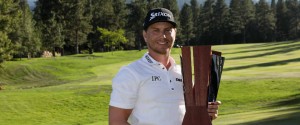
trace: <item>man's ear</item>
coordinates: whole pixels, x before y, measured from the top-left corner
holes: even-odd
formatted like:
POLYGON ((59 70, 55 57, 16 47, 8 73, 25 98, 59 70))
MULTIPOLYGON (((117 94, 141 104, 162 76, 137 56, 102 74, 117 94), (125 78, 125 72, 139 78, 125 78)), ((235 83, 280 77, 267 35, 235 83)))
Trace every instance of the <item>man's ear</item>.
POLYGON ((177 33, 177 28, 174 29, 175 33, 175 37, 177 33))
POLYGON ((143 37, 145 42, 147 42, 147 41, 146 38, 147 40, 146 32, 147 31, 143 30, 143 37))

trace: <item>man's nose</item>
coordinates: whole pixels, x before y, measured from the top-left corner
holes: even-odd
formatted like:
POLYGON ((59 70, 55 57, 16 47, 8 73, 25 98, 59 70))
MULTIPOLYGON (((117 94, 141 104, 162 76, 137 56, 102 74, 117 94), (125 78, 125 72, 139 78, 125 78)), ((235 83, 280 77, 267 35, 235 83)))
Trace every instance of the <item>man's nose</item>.
POLYGON ((161 32, 161 37, 166 38, 166 34, 163 30, 163 32, 161 32))

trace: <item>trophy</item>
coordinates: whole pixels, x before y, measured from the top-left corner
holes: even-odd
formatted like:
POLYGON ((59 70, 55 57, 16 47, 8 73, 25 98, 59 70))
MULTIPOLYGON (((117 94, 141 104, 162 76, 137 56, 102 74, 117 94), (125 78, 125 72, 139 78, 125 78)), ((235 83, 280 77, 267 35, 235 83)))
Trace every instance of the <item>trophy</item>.
POLYGON ((211 46, 184 46, 180 49, 182 49, 181 62, 183 79, 185 104, 186 108, 186 113, 183 120, 183 125, 212 125, 211 119, 208 114, 207 108, 208 104, 208 101, 212 102, 216 100, 220 82, 222 72, 225 58, 220 56, 222 52, 212 51, 211 46), (194 70, 192 72, 192 66, 194 70), (192 48, 192 53, 190 52, 192 48), (193 58, 193 63, 191 62, 193 58))

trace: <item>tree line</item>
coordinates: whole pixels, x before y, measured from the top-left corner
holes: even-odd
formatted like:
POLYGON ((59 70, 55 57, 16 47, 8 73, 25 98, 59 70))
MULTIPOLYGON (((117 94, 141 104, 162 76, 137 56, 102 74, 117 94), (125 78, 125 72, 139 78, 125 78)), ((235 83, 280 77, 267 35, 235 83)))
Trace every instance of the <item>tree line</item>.
POLYGON ((28 57, 28 58, 41 56, 42 52, 46 50, 52 52, 54 56, 56 51, 62 55, 71 54, 101 52, 119 50, 142 49, 146 46, 142 36, 142 27, 145 15, 149 9, 154 8, 163 7, 172 11, 178 24, 177 33, 176 46, 189 45, 228 44, 258 42, 265 42, 294 40, 300 38, 300 2, 297 0, 272 0, 271 4, 263 0, 259 0, 256 4, 251 0, 233 0, 227 5, 224 0, 207 0, 201 4, 194 0, 179 7, 176 0, 132 0, 129 2, 125 0, 37 0, 35 9, 31 11, 26 0, 0 0, 0 62, 14 58, 28 57))

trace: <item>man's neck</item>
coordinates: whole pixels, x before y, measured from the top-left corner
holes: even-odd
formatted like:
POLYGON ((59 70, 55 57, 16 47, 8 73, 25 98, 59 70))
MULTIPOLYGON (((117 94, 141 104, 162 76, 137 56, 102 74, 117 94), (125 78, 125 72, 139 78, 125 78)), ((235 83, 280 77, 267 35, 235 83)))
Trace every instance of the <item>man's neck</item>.
POLYGON ((149 51, 149 54, 152 58, 158 62, 162 63, 167 69, 169 69, 171 65, 170 60, 171 56, 170 58, 170 54, 164 54, 150 53, 149 51))

